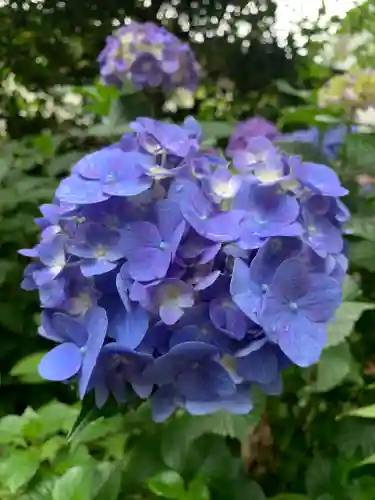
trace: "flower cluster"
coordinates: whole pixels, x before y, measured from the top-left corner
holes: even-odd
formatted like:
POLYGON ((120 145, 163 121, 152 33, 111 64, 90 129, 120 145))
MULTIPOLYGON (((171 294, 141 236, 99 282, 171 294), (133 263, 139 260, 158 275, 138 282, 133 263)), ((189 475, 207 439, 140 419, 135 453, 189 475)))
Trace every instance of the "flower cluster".
POLYGON ((316 363, 325 344, 326 329, 341 301, 341 286, 347 267, 341 228, 350 215, 339 198, 347 193, 334 172, 325 165, 302 162, 300 158, 284 156, 266 137, 256 137, 248 141, 246 150, 236 152, 232 163, 200 149, 201 129, 193 118, 187 118, 182 126, 164 123, 147 118, 138 118, 119 142, 84 157, 73 167, 71 175, 60 183, 52 204, 41 205, 41 240, 34 248, 21 250, 20 254, 34 258, 25 271, 23 289, 38 289, 43 310, 39 334, 57 344, 42 360, 39 366, 40 376, 53 381, 78 381, 80 398, 94 390, 97 405, 102 407, 111 393, 119 402, 125 402, 131 394, 150 399, 155 420, 162 421, 180 406, 192 414, 203 414, 222 409, 235 413, 248 413, 252 407, 250 388, 257 384, 267 395, 281 392, 281 371, 291 363, 304 367, 316 363))
POLYGON ((121 88, 125 81, 129 80, 137 90, 152 87, 161 87, 165 90, 171 90, 182 88, 189 90, 195 90, 198 84, 200 68, 188 44, 183 43, 166 29, 151 22, 139 23, 133 21, 129 24, 122 26, 112 35, 107 38, 106 45, 98 57, 101 76, 106 84, 114 84, 121 88))
POLYGON ((267 137, 268 139, 273 140, 278 135, 278 131, 275 125, 262 117, 257 116, 238 123, 232 135, 229 140, 226 153, 231 157, 237 151, 246 148, 248 142, 251 138, 261 136, 267 137))
MULTIPOLYGON (((346 127, 342 125, 329 129, 322 134, 320 130, 316 127, 304 130, 299 130, 295 132, 283 134, 279 132, 275 125, 262 117, 254 117, 239 123, 229 140, 226 152, 228 156, 233 157, 240 151, 246 150, 248 143, 255 137, 263 136, 273 141, 278 144, 288 142, 300 142, 310 144, 321 150, 321 152, 326 159, 330 161, 337 159, 339 151, 343 144, 346 133, 346 127)), ((351 127, 354 133, 357 127, 351 127)))
POLYGON ((354 69, 349 73, 334 76, 323 86, 318 95, 318 103, 320 107, 325 108, 329 107, 333 109, 342 110, 348 112, 359 109, 365 109, 375 105, 375 71, 372 69, 354 69))

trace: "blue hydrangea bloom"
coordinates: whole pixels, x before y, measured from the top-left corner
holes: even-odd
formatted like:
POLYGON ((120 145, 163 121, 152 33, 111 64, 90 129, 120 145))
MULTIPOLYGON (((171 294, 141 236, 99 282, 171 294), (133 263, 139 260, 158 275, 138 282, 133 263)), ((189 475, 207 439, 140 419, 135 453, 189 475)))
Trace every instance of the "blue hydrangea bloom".
POLYGON ((114 84, 121 88, 124 82, 129 79, 136 89, 155 87, 161 87, 166 90, 180 88, 195 90, 198 84, 200 73, 200 68, 189 45, 181 42, 178 38, 161 26, 157 26, 153 22, 140 23, 133 21, 126 25, 122 26, 107 38, 105 47, 98 56, 98 61, 102 78, 106 84, 114 84))
POLYGON ((197 122, 190 117, 181 125, 163 123, 149 118, 138 118, 119 142, 82 158, 58 187, 53 202, 41 206, 42 217, 36 220, 40 228, 40 242, 33 248, 20 250, 21 254, 34 260, 26 267, 22 287, 26 290, 38 290, 43 311, 39 334, 57 345, 43 358, 39 366, 40 375, 49 380, 78 382, 80 398, 93 391, 97 406, 102 407, 110 396, 123 403, 134 397, 150 400, 155 420, 162 421, 180 407, 197 416, 221 410, 240 414, 252 411, 251 390, 254 385, 270 396, 282 391, 282 371, 292 363, 303 367, 316 363, 325 344, 326 330, 341 302, 341 289, 348 264, 342 229, 351 215, 340 198, 347 193, 334 172, 328 167, 285 155, 265 137, 251 138, 242 152, 237 151, 231 162, 201 149, 202 133, 197 122))
MULTIPOLYGON (((321 133, 317 127, 313 127, 305 130, 298 130, 298 131, 286 134, 281 134, 275 137, 275 140, 280 143, 285 142, 298 142, 311 144, 321 151, 323 155, 328 161, 332 161, 338 158, 347 133, 347 129, 344 124, 331 128, 322 133, 321 133)), ((353 125, 350 131, 354 132, 358 129, 353 125)))

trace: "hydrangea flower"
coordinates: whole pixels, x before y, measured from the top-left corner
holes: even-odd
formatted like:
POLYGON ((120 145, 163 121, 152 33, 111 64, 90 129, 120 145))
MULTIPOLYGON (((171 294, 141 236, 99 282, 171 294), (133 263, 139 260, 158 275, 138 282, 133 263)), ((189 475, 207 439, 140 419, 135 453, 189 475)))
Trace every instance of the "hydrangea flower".
POLYGON ((341 301, 341 287, 348 267, 342 233, 350 214, 340 198, 347 193, 334 171, 325 165, 310 163, 284 154, 265 137, 251 138, 243 155, 238 152, 231 162, 201 148, 201 131, 198 123, 190 117, 181 125, 168 124, 146 118, 138 118, 118 143, 83 157, 58 187, 52 203, 41 207, 42 217, 36 220, 41 229, 40 241, 33 249, 22 249, 20 253, 34 260, 26 267, 22 287, 26 290, 38 290, 43 311, 39 334, 57 345, 40 361, 39 372, 46 379, 65 382, 78 381, 80 398, 92 391, 100 408, 111 394, 118 402, 125 403, 132 394, 151 401, 155 421, 163 421, 180 406, 195 416, 221 410, 240 413, 252 411, 251 388, 256 385, 268 395, 278 394, 282 389, 282 371, 292 363, 304 367, 316 363, 325 344, 326 329, 341 301))
POLYGON ((229 140, 227 150, 227 155, 232 156, 237 151, 246 149, 249 139, 261 136, 273 140, 278 135, 278 131, 275 125, 266 119, 257 116, 238 123, 232 135, 229 140))
POLYGON ((122 26, 107 38, 106 45, 99 55, 98 60, 103 81, 107 84, 116 84, 120 89, 126 80, 130 81, 136 89, 140 90, 151 87, 161 87, 165 90, 184 89, 194 91, 198 84, 200 68, 188 44, 182 42, 162 26, 158 26, 151 22, 141 23, 133 21, 126 25, 122 26))

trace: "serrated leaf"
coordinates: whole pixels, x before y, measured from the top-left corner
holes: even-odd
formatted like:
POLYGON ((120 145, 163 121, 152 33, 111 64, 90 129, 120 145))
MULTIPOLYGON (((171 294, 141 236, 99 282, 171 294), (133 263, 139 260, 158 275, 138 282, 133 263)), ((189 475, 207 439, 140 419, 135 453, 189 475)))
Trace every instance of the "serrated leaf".
POLYGON ((336 313, 335 321, 328 326, 327 339, 326 348, 332 347, 342 343, 348 335, 349 336, 356 322, 364 311, 374 307, 373 304, 360 302, 347 302, 342 303, 336 313))
POLYGON ((172 470, 166 470, 149 479, 148 484, 149 489, 155 494, 162 497, 170 499, 182 500, 185 496, 185 491, 183 478, 176 472, 172 470))
POLYGON ((39 467, 39 456, 34 450, 13 450, 10 456, 2 459, 0 462, 0 482, 6 485, 11 493, 15 493, 29 481, 36 473, 39 467))
POLYGON ((73 467, 66 472, 63 476, 57 479, 54 485, 52 493, 52 500, 91 500, 92 484, 93 474, 94 470, 89 467, 73 467))
POLYGON ((316 392, 326 392, 332 389, 344 381, 345 377, 350 373, 352 364, 354 363, 349 346, 345 343, 343 343, 324 350, 320 359, 317 365, 317 379, 314 387, 316 392))
POLYGON ((16 363, 11 370, 10 374, 21 379, 23 383, 44 383, 48 382, 39 375, 38 370, 38 366, 42 357, 47 353, 43 352, 37 352, 39 353, 34 353, 27 356, 16 363))

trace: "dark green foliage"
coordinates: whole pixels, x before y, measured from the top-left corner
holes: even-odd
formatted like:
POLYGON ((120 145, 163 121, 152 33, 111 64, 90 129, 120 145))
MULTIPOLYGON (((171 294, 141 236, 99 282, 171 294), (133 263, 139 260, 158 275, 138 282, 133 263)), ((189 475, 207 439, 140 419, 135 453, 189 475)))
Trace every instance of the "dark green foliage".
MULTIPOLYGON (((174 116, 161 113, 162 95, 137 95, 128 90, 121 95, 117 90, 92 83, 97 79, 96 57, 112 27, 112 21, 127 16, 142 20, 155 20, 163 2, 154 0, 147 9, 138 0, 108 0, 102 5, 84 0, 28 2, 15 0, 0 7, 0 79, 6 78, 11 72, 28 91, 43 91, 59 105, 70 91, 83 97, 83 108, 59 123, 56 111, 44 116, 39 106, 34 115, 26 113, 33 105, 17 93, 10 95, 0 88, 1 117, 8 119, 8 137, 0 145, 0 329, 1 333, 0 468, 0 500, 146 500, 160 498, 187 500, 375 500, 375 492, 375 226, 375 195, 361 193, 355 178, 361 172, 374 176, 375 138, 373 134, 350 134, 334 166, 351 192, 347 202, 353 213, 349 240, 350 276, 344 286, 344 302, 328 332, 327 346, 318 365, 306 370, 292 368, 285 373, 283 396, 265 399, 254 393, 255 409, 249 416, 231 416, 221 411, 211 416, 195 417, 179 412, 162 425, 153 423, 148 403, 119 409, 111 400, 101 412, 94 409, 91 397, 80 406, 73 387, 45 382, 37 375, 37 363, 50 344, 34 335, 40 318, 37 296, 22 291, 19 286, 26 259, 17 256, 17 249, 34 246, 38 229, 32 222, 41 203, 50 201, 57 183, 83 155, 118 139, 132 119, 143 114, 179 120, 185 116, 185 110, 174 116)), ((191 41, 206 72, 193 113, 202 123, 207 146, 224 146, 237 120, 258 112, 276 121, 286 131, 317 125, 324 129, 343 119, 333 113, 323 114, 316 106, 316 90, 331 72, 297 56, 291 40, 286 50, 279 48, 273 39, 266 43, 268 24, 273 22, 276 7, 271 0, 254 2, 258 10, 237 12, 249 2, 235 0, 227 36, 209 38, 208 33, 224 15, 228 1, 196 2, 181 0, 176 7, 179 16, 162 22, 182 39, 191 41), (218 90, 221 77, 233 80, 233 99, 228 102, 218 90), (248 21, 253 28, 243 40, 236 37, 236 21, 248 21), (189 33, 180 26, 182 17, 191 24, 189 33), (241 53, 242 40, 250 42, 250 51, 241 53), (194 43, 193 35, 199 33, 205 38, 204 43, 194 43)), ((371 1, 343 21, 344 32, 370 26, 371 1)), ((311 160, 322 161, 320 153, 305 144, 284 145, 284 149, 311 160)))

